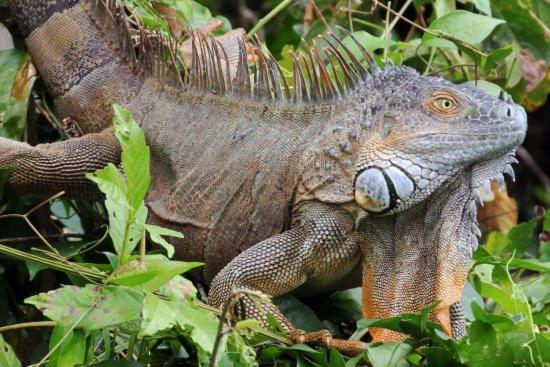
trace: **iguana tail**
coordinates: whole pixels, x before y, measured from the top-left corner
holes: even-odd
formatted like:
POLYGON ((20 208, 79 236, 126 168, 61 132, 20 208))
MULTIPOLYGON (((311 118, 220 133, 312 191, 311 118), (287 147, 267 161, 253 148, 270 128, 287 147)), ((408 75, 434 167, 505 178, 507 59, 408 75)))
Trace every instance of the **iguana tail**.
POLYGON ((120 15, 124 12, 111 0, 88 1, 66 0, 53 1, 49 0, 12 0, 10 4, 11 10, 25 38, 28 49, 45 83, 55 99, 55 103, 62 117, 86 118, 86 121, 76 121, 84 133, 100 131, 110 124, 112 115, 112 103, 126 104, 140 90, 144 77, 138 77, 139 71, 132 63, 136 56, 125 16, 120 15))

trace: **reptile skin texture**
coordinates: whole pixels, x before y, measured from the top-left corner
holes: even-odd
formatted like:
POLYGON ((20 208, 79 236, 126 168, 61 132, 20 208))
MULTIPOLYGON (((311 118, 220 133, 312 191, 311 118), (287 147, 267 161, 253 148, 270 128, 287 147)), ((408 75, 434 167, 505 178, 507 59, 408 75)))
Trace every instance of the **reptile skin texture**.
MULTIPOLYGON (((101 197, 84 175, 120 158, 120 148, 110 129, 113 102, 128 108, 143 129, 152 154, 152 186, 145 202, 150 209, 150 222, 183 232, 186 238, 174 241, 177 259, 206 263, 193 277, 209 286, 209 303, 220 307, 239 289, 276 296, 293 292, 304 296, 362 284, 363 313, 367 317, 386 317, 419 310, 438 301, 432 315, 449 335, 459 339, 466 331, 459 301, 477 242, 475 189, 491 178, 502 179, 501 172, 510 173, 514 151, 525 138, 526 112, 513 102, 488 95, 482 90, 419 74, 411 68, 388 66, 381 70, 371 61, 367 69, 358 60, 345 61, 341 54, 348 51, 337 37, 327 37, 328 50, 346 78, 337 85, 329 80, 318 52, 294 62, 294 82, 292 90, 281 79, 269 55, 256 47, 258 73, 250 76, 242 39, 224 41, 239 64, 230 66, 236 75, 221 67, 226 60, 213 61, 226 51, 204 37, 194 36, 190 74, 176 88, 173 77, 153 75, 153 52, 134 48, 123 18, 113 18, 111 14, 124 14, 113 1, 8 1, 35 64, 55 100, 58 115, 75 123, 85 135, 60 142, 33 146, 0 138, 0 168, 16 166, 6 185, 14 192, 44 196, 64 190, 71 197, 97 199, 101 197)), ((306 334, 296 330, 274 305, 258 303, 244 294, 237 308, 240 317, 254 317, 265 323, 271 312, 296 341, 333 346, 351 354, 360 351, 361 343, 331 339, 325 332, 306 334)), ((376 328, 370 331, 375 341, 400 340, 405 336, 376 328)))

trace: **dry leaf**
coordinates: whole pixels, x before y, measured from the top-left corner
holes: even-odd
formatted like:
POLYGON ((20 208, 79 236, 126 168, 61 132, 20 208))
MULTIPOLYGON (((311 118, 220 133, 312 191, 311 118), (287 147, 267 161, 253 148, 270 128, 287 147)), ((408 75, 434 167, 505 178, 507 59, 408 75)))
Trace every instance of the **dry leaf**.
POLYGON ((484 202, 483 206, 478 206, 478 219, 480 224, 487 230, 496 230, 502 233, 506 233, 517 224, 518 218, 517 202, 508 196, 506 187, 499 187, 499 185, 494 179, 491 183, 491 189, 494 196, 493 200, 484 202))

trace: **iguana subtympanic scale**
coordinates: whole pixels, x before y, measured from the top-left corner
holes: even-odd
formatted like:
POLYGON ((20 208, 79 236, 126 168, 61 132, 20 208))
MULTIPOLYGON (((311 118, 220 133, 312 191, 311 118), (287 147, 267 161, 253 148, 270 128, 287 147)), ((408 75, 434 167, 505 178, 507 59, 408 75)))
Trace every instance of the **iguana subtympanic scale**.
MULTIPOLYGON (((137 47, 121 8, 114 1, 14 1, 9 2, 38 70, 55 99, 59 115, 76 120, 85 136, 61 142, 36 146, 0 139, 0 167, 17 166, 6 183, 10 189, 44 195, 62 190, 75 197, 101 197, 83 175, 119 159, 120 149, 109 127, 115 102, 129 108, 145 133, 151 149, 153 184, 147 199, 151 221, 185 232, 185 239, 175 242, 179 259, 205 261, 202 277, 210 286, 209 301, 217 307, 229 298, 233 287, 259 290, 275 297, 293 291, 310 294, 351 284, 363 270, 363 313, 369 317, 384 317, 417 310, 439 300, 433 315, 448 333, 458 337, 464 332, 462 321, 450 317, 461 313, 457 303, 465 282, 471 255, 477 245, 475 215, 475 187, 509 169, 514 150, 524 139, 526 124, 525 110, 512 102, 493 97, 476 88, 456 85, 439 78, 420 75, 410 68, 388 66, 380 70, 365 51, 363 60, 357 60, 339 38, 326 36, 324 51, 309 49, 304 57, 294 56, 292 89, 271 56, 259 44, 255 44, 256 70, 251 77, 243 40, 238 39, 233 51, 209 37, 196 33, 192 39, 192 63, 182 79, 160 55, 166 54, 161 41, 140 31, 137 47), (239 59, 233 74, 228 71, 231 56, 239 59), (333 68, 340 70, 335 81, 328 77, 333 68)), ((375 341, 394 340, 402 337, 386 330, 372 330, 375 341)), ((244 299, 247 317, 267 318, 250 300, 244 299)), ((267 306, 290 332, 293 328, 275 306, 267 306)), ((352 343, 342 349, 357 347, 352 343)), ((295 339, 304 340, 299 332, 295 339)))

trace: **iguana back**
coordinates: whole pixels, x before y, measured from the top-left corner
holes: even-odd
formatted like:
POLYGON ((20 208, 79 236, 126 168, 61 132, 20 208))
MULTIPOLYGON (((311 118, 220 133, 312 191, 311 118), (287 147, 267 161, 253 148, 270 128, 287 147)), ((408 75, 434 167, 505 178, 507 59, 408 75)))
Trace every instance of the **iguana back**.
MULTIPOLYGON (((112 103, 119 103, 130 110, 144 131, 152 153, 152 185, 146 202, 151 210, 151 221, 176 228, 185 234, 185 239, 176 244, 177 255, 184 260, 205 261, 204 278, 208 283, 229 261, 245 249, 290 227, 293 206, 301 200, 297 191, 300 180, 304 180, 304 173, 314 181, 342 181, 343 192, 323 199, 340 203, 353 200, 350 176, 355 162, 351 159, 339 161, 340 169, 333 169, 333 159, 323 153, 323 135, 333 127, 328 121, 346 110, 346 103, 335 98, 313 103, 306 100, 315 90, 294 95, 295 103, 272 94, 271 87, 281 88, 278 73, 270 69, 265 59, 254 86, 248 86, 248 65, 238 65, 237 75, 214 79, 213 74, 226 72, 224 66, 211 63, 198 55, 213 54, 214 43, 197 35, 192 46, 204 50, 202 54, 195 50, 196 59, 190 73, 192 79, 180 82, 170 66, 159 59, 152 46, 153 38, 147 34, 141 37, 142 48, 135 50, 125 16, 115 15, 121 11, 116 2, 63 1, 46 5, 46 11, 33 13, 26 2, 13 2, 14 13, 22 16, 23 31, 28 37, 26 42, 42 77, 53 95, 60 114, 75 119, 84 133, 98 132, 110 125, 112 103), (316 168, 306 166, 312 163, 313 155, 319 156, 316 168)), ((303 79, 303 66, 297 64, 299 73, 303 79)), ((305 193, 309 198, 315 195, 313 191, 305 193)))

